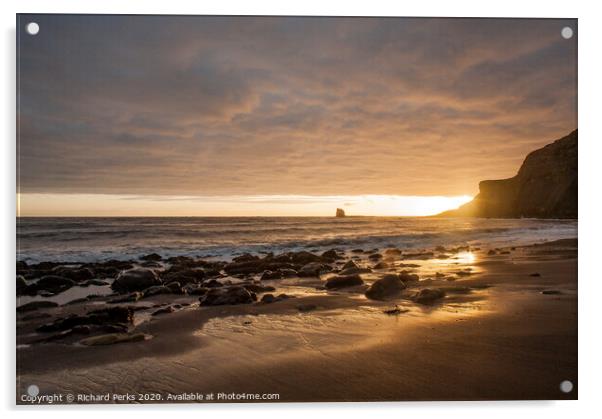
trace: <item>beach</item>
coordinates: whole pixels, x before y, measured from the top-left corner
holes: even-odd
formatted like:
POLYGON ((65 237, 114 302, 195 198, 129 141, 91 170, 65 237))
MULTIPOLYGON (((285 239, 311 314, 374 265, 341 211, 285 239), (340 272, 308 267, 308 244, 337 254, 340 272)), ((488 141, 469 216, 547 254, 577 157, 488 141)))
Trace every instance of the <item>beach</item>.
MULTIPOLYGON (((97 296, 74 302, 17 313, 17 403, 30 403, 21 399, 31 384, 38 385, 41 394, 73 395, 78 403, 246 402, 362 401, 528 399, 577 399, 577 239, 562 239, 515 246, 442 246, 400 250, 396 248, 335 250, 320 257, 324 271, 269 279, 262 265, 279 257, 242 255, 238 262, 230 261, 222 267, 220 284, 196 294, 160 292, 129 302, 106 304, 125 292, 97 296), (39 327, 72 316, 90 320, 85 313, 107 307, 133 307, 133 319, 126 329, 103 334, 99 329, 66 329, 40 333, 39 327), (217 305, 208 296, 231 288, 253 290, 254 300, 246 301, 237 294, 233 304, 217 305), (375 282, 392 275, 405 285, 399 289, 381 288, 374 299, 375 282), (129 336, 121 343, 101 344, 93 336, 129 336), (232 273, 232 266, 261 266, 262 273, 232 273), (570 380, 574 386, 570 393, 560 391, 560 382, 570 380), (348 274, 350 260, 358 273, 348 274)), ((164 271, 170 262, 159 259, 140 263, 164 271)), ((314 253, 300 251, 287 257, 294 259, 314 253)))

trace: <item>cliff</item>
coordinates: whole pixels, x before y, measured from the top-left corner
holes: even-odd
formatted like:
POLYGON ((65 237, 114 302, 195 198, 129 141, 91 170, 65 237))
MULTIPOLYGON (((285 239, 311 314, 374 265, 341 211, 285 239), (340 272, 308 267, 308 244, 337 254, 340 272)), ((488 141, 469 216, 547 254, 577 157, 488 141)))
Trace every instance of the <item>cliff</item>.
POLYGON ((530 153, 525 159, 516 176, 508 179, 498 180, 486 180, 479 183, 479 194, 470 202, 454 210, 447 211, 438 215, 442 217, 467 216, 491 218, 577 218, 577 191, 578 187, 577 158, 577 151, 578 135, 576 130, 566 136, 530 153))

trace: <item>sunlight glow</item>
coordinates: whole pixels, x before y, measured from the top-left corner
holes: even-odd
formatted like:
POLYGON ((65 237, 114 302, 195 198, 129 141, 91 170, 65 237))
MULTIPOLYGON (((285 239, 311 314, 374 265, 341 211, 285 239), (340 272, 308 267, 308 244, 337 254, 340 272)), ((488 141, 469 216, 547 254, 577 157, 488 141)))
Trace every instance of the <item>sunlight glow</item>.
POLYGON ((474 253, 469 251, 465 252, 460 252, 456 255, 457 259, 455 259, 455 261, 461 264, 465 264, 469 265, 474 263, 476 261, 476 257, 474 253))
POLYGON ((434 215, 447 210, 455 208, 471 200, 471 196, 416 196, 382 195, 326 196, 292 195, 207 196, 149 196, 127 195, 77 194, 18 194, 17 199, 17 215, 22 216, 333 216, 337 208, 343 208, 347 215, 380 216, 423 216, 434 215))

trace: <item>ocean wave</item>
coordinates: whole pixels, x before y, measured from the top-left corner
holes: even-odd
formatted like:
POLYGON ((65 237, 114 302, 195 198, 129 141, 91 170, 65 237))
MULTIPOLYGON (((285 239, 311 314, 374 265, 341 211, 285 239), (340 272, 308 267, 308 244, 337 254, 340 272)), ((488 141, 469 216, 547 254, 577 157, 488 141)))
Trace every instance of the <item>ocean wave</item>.
POLYGON ((360 221, 347 219, 337 220, 330 218, 288 218, 275 220, 271 218, 226 218, 210 220, 211 227, 205 225, 207 219, 172 218, 158 219, 137 219, 119 218, 87 221, 63 219, 59 222, 53 219, 45 223, 39 220, 20 224, 17 228, 17 259, 31 262, 57 260, 73 262, 113 259, 131 259, 154 252, 166 257, 181 255, 227 258, 245 252, 258 253, 273 252, 277 253, 305 249, 322 251, 333 247, 342 249, 397 247, 405 249, 480 243, 508 243, 525 244, 577 236, 577 222, 538 220, 495 220, 427 219, 362 217, 360 221))

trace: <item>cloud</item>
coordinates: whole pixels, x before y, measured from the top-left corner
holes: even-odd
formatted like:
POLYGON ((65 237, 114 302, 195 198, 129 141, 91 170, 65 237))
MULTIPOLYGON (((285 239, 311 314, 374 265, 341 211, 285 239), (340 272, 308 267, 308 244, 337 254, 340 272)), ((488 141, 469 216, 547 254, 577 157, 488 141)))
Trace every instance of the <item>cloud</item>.
POLYGON ((562 26, 576 27, 576 20, 541 19, 441 19, 131 16, 32 15, 42 28, 38 37, 19 36, 19 184, 21 193, 89 193, 159 195, 348 195, 361 194, 436 195, 474 194, 481 179, 512 176, 528 152, 576 128, 576 39, 565 40, 559 35, 562 26))

